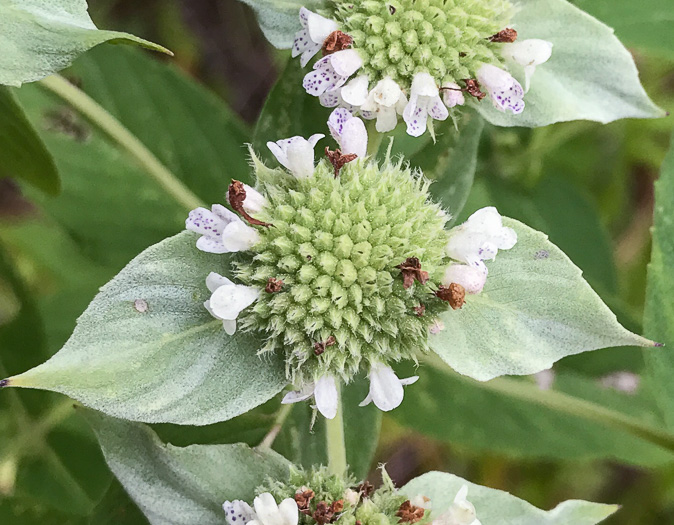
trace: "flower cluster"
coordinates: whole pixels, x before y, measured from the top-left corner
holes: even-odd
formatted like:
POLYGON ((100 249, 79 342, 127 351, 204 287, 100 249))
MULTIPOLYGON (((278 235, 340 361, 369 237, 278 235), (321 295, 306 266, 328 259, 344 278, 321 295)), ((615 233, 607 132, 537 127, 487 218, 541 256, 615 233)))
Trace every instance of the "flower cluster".
POLYGON ((337 0, 332 8, 326 8, 320 15, 302 7, 299 14, 302 29, 296 34, 292 49, 293 57, 300 56, 303 68, 321 49, 323 55, 304 78, 303 87, 311 95, 317 96, 325 107, 343 107, 367 119, 376 119, 376 128, 380 133, 395 129, 398 114, 402 116, 410 136, 421 136, 434 120, 447 120, 450 108, 465 105, 467 95, 479 102, 488 95, 497 109, 518 114, 525 110, 524 96, 535 68, 548 60, 552 52, 552 43, 538 39, 517 40, 517 32, 508 26, 514 6, 505 0, 401 0, 388 2, 337 0), (523 74, 525 87, 510 73, 511 69, 523 74))
POLYGON ((348 382, 362 370, 370 376, 370 392, 361 405, 372 403, 385 412, 394 409, 403 401, 403 388, 418 378, 399 379, 390 364, 403 359, 415 360, 419 352, 429 352, 429 336, 443 330, 438 317, 445 312, 462 308, 468 295, 481 293, 489 273, 485 261, 495 257, 499 249, 511 249, 517 240, 514 230, 504 227, 495 208, 480 209, 463 224, 448 231, 445 227, 450 216, 428 197, 429 182, 420 174, 387 158, 382 165, 366 158, 367 135, 363 122, 343 108, 334 111, 327 125, 341 147, 315 165, 314 146, 324 136, 295 137, 267 145, 287 171, 269 168, 251 154, 257 180, 256 189, 236 181, 229 187, 228 202, 237 214, 220 205, 191 211, 185 227, 201 235, 196 244, 200 250, 218 254, 236 252, 229 277, 211 273, 205 280, 212 297, 204 305, 231 336, 239 326, 262 335, 260 354, 276 352, 285 357, 287 379, 299 389, 285 395, 284 404, 313 398, 319 411, 329 419, 337 413, 339 381, 348 382))
POLYGON ((450 508, 443 512, 434 512, 431 500, 423 495, 418 495, 410 499, 400 493, 394 486, 386 471, 382 469, 383 485, 376 490, 367 482, 357 484, 351 480, 345 480, 328 474, 322 466, 309 472, 292 470, 289 482, 270 481, 269 486, 259 487, 259 495, 254 498, 253 507, 241 500, 226 501, 223 506, 228 525, 326 525, 338 521, 343 525, 393 525, 423 523, 433 525, 480 525, 475 508, 467 499, 468 486, 464 485, 457 493, 450 508))

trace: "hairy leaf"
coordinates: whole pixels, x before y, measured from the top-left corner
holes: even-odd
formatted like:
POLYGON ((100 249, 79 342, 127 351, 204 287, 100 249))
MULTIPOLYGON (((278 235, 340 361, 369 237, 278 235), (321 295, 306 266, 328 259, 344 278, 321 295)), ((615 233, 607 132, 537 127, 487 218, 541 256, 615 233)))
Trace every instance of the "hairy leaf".
POLYGON ((240 0, 255 10, 261 28, 269 42, 277 48, 286 49, 292 46, 294 34, 301 29, 299 18, 299 11, 302 6, 312 10, 318 9, 324 4, 324 0, 240 0))

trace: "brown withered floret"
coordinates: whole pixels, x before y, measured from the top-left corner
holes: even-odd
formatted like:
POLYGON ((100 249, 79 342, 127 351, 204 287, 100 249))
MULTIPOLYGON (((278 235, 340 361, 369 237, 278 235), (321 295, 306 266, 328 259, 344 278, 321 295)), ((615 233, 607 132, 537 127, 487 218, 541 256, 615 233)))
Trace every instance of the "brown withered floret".
POLYGON ((299 511, 305 514, 309 515, 311 514, 310 505, 311 500, 314 498, 315 494, 313 490, 309 489, 305 490, 296 492, 294 498, 297 504, 299 511))
POLYGON ((506 28, 488 38, 490 42, 501 43, 512 43, 516 41, 518 34, 516 30, 511 28, 506 28))
POLYGON ((424 315, 426 308, 424 304, 420 304, 420 305, 414 308, 414 310, 417 316, 420 317, 424 315))
POLYGON ((339 149, 332 151, 327 146, 325 149, 325 153, 329 161, 334 167, 334 174, 335 178, 337 178, 341 169, 349 162, 353 161, 357 158, 357 154, 342 154, 341 150, 339 149))
POLYGON ((334 336, 330 336, 324 341, 318 342, 314 344, 314 355, 318 356, 322 355, 325 351, 327 347, 332 346, 336 344, 336 339, 334 336))
POLYGON ((228 201, 231 207, 247 220, 251 225, 270 226, 270 224, 251 217, 244 209, 243 204, 246 197, 246 191, 243 183, 237 180, 232 180, 228 190, 228 201))
POLYGON ((322 47, 322 52, 324 56, 343 50, 351 46, 353 40, 351 36, 338 30, 336 30, 329 34, 325 40, 322 47))
POLYGON ((324 525, 331 523, 337 519, 339 513, 343 511, 344 505, 343 500, 338 500, 329 505, 324 501, 319 502, 316 507, 316 511, 312 515, 313 519, 320 525, 324 525))
POLYGON ((410 288, 414 282, 415 279, 423 285, 428 281, 429 277, 428 272, 421 270, 421 263, 417 257, 411 257, 406 259, 404 263, 396 266, 396 268, 400 269, 403 276, 403 285, 405 289, 410 288))
POLYGON ((359 493, 360 493, 363 498, 367 498, 373 493, 375 488, 374 487, 369 481, 364 481, 364 482, 357 486, 355 490, 359 493))
POLYGON ((465 91, 470 95, 474 97, 479 101, 480 101, 486 97, 485 93, 481 91, 480 87, 480 83, 475 79, 465 79, 464 81, 466 85, 465 91))
POLYGON ((265 287, 265 292, 270 293, 276 293, 280 292, 284 285, 284 283, 281 279, 277 279, 272 277, 270 277, 265 287))
POLYGON ((400 518, 399 523, 406 523, 413 524, 419 521, 423 518, 425 511, 422 507, 415 506, 411 504, 412 503, 408 500, 402 503, 395 515, 400 518))
POLYGON ((461 285, 457 283, 451 283, 448 287, 440 286, 435 295, 442 300, 447 301, 454 310, 462 308, 465 303, 465 288, 461 285))

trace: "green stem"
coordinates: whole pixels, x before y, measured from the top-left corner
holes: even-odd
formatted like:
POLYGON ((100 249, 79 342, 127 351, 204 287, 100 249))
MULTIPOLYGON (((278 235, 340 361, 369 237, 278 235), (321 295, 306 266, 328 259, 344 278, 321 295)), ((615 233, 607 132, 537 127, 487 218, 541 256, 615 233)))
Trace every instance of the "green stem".
POLYGON ((285 422, 291 413, 294 406, 293 404, 284 404, 286 405, 281 405, 273 426, 265 436, 258 448, 268 449, 272 446, 276 438, 282 429, 285 422))
POLYGON ((200 199, 191 192, 169 169, 165 167, 145 145, 115 118, 94 100, 75 86, 59 75, 53 75, 42 80, 39 84, 69 104, 91 123, 104 133, 134 158, 139 165, 170 195, 180 204, 188 210, 204 205, 200 199))
POLYGON ((332 419, 326 419, 326 439, 327 445, 328 467, 331 474, 343 477, 347 472, 347 464, 342 409, 341 390, 338 384, 337 390, 338 406, 336 416, 332 419))
POLYGON ((366 125, 368 136, 368 142, 367 155, 373 158, 377 156, 380 147, 384 137, 384 134, 377 131, 375 125, 376 120, 371 120, 366 125))

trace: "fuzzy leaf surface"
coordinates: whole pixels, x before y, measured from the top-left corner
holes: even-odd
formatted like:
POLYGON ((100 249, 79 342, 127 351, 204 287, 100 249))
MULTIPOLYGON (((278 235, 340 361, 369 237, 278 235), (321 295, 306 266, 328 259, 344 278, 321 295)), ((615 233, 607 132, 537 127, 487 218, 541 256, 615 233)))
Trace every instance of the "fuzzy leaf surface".
POLYGON ((564 0, 519 0, 516 4, 517 9, 511 24, 519 32, 518 40, 537 38, 553 42, 552 56, 549 61, 537 67, 531 81, 531 89, 525 96, 526 109, 519 115, 500 112, 486 99, 478 105, 479 111, 489 122, 501 126, 539 127, 558 122, 574 120, 590 120, 605 123, 624 118, 654 118, 666 116, 664 112, 651 101, 641 85, 637 69, 630 53, 615 36, 612 29, 564 0))
POLYGON ((429 472, 411 481, 400 490, 411 498, 421 495, 431 498, 433 516, 437 517, 451 507, 454 497, 463 485, 469 485, 467 499, 475 506, 477 517, 483 525, 596 525, 618 510, 618 506, 600 504, 577 500, 570 500, 562 503, 552 510, 544 511, 506 492, 474 484, 451 474, 439 472, 429 472))
POLYGON ((212 270, 224 275, 229 275, 228 258, 201 252, 195 248, 196 235, 184 232, 149 248, 132 261, 117 277, 104 286, 80 319, 73 335, 63 348, 47 362, 11 379, 10 386, 46 389, 66 394, 91 407, 116 417, 151 422, 204 425, 230 419, 259 405, 277 394, 286 384, 282 363, 274 358, 258 358, 256 353, 261 345, 257 338, 239 331, 232 337, 224 332, 221 322, 212 318, 202 304, 211 296, 205 285, 205 278, 212 270), (147 311, 137 311, 136 300, 142 300, 147 311))
POLYGON ((566 356, 592 350, 614 346, 654 346, 652 342, 623 328, 614 315, 582 277, 582 273, 561 250, 551 243, 546 236, 513 219, 504 218, 504 225, 511 227, 517 232, 518 240, 513 249, 499 252, 495 261, 488 262, 489 276, 482 294, 467 297, 467 301, 462 309, 449 311, 441 316, 446 329, 430 339, 432 349, 457 372, 481 381, 504 375, 526 375, 550 368, 553 363, 566 356))
POLYGON ((67 67, 80 55, 99 44, 106 42, 135 44, 158 51, 169 53, 165 48, 129 34, 120 32, 100 30, 95 26, 88 13, 86 0, 0 0, 0 49, 4 50, 0 57, 0 84, 19 86, 24 83, 36 81, 67 67))
POLYGON ((194 445, 182 448, 162 443, 153 431, 144 425, 107 417, 98 413, 90 412, 88 418, 96 433, 108 465, 129 494, 153 525, 221 525, 225 522, 222 504, 227 500, 241 499, 251 501, 255 495, 255 489, 269 477, 281 480, 287 478, 290 464, 286 459, 272 451, 252 449, 244 444, 220 445, 194 445))

